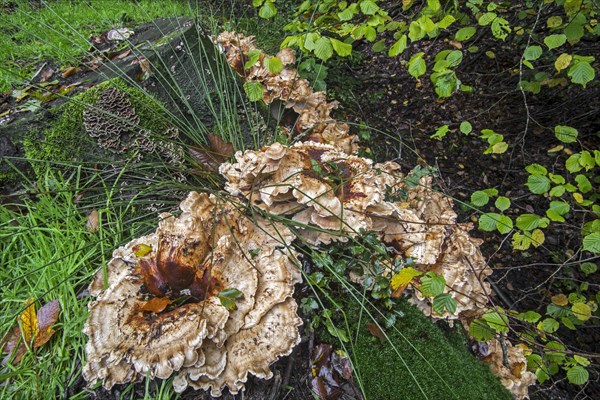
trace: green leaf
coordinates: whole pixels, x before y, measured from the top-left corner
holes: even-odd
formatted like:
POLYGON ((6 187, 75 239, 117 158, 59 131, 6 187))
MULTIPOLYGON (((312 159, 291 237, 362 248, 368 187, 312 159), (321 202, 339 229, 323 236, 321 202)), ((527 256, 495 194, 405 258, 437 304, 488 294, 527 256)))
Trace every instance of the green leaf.
POLYGON ((460 125, 460 130, 463 134, 467 135, 472 132, 472 126, 470 122, 468 121, 462 121, 460 125))
POLYGON ((564 33, 567 37, 567 39, 571 45, 576 43, 583 37, 584 33, 584 26, 586 22, 586 17, 584 12, 578 14, 572 18, 564 29, 564 33))
POLYGON ((541 317, 542 316, 538 313, 533 311, 528 311, 526 312, 520 316, 520 318, 527 322, 534 323, 536 323, 541 317))
POLYGON ((530 175, 528 178, 527 185, 530 191, 535 194, 542 194, 547 192, 550 188, 550 180, 546 176, 540 175, 530 175))
POLYGON ((561 126, 559 125, 554 128, 555 135, 557 139, 564 143, 572 143, 577 141, 578 133, 577 129, 567 126, 561 126))
POLYGON ((261 18, 268 19, 273 17, 277 14, 277 10, 275 6, 272 1, 268 0, 266 0, 262 7, 261 7, 259 11, 259 15, 261 18))
POLYGON ((543 331, 549 333, 553 333, 559 329, 559 322, 552 318, 547 318, 542 321, 540 326, 543 331))
POLYGON ((495 204, 497 209, 501 211, 507 211, 510 206, 510 199, 507 197, 501 196, 496 199, 496 203, 495 204))
POLYGON ((478 20, 479 25, 483 26, 487 26, 488 25, 497 18, 497 14, 493 12, 488 12, 481 15, 478 20))
POLYGON ((388 56, 393 57, 394 57, 400 54, 406 49, 407 45, 407 35, 405 34, 400 37, 400 39, 388 50, 388 56))
POLYGON ((583 302, 579 302, 581 303, 576 303, 572 305, 571 309, 573 312, 574 316, 578 319, 582 321, 586 321, 590 319, 591 317, 591 309, 589 305, 583 302))
POLYGON ((516 226, 520 229, 526 231, 531 231, 536 228, 540 227, 542 218, 537 215, 533 214, 521 214, 516 219, 516 226))
POLYGON ((221 303, 228 311, 233 311, 237 305, 235 303, 236 299, 240 298, 243 294, 242 292, 233 288, 229 288, 222 291, 217 295, 221 303))
POLYGON ((353 12, 351 8, 347 8, 337 14, 340 21, 348 21, 352 19, 354 17, 355 13, 356 12, 353 12))
POLYGON ((596 232, 586 235, 583 239, 583 250, 585 251, 589 251, 595 253, 600 253, 600 233, 596 232))
POLYGON ((380 52, 384 51, 386 49, 385 40, 386 39, 382 39, 378 41, 372 46, 372 51, 377 53, 380 52))
POLYGON ((548 171, 545 167, 539 164, 531 164, 525 167, 526 171, 530 173, 532 175, 547 175, 548 171))
POLYGON ((496 311, 490 310, 485 313, 482 318, 486 321, 491 328, 498 332, 505 333, 509 331, 508 319, 506 316, 502 315, 496 311))
POLYGON ((564 177, 561 175, 556 175, 551 173, 547 175, 553 183, 558 184, 563 184, 566 182, 564 177))
POLYGON ((496 230, 498 222, 500 219, 501 215, 496 213, 486 213, 479 216, 478 227, 481 230, 490 232, 496 230))
POLYGON ((498 230, 501 234, 506 234, 510 232, 513 228, 513 223, 510 217, 505 215, 500 215, 497 222, 496 226, 498 230))
POLYGON ((261 83, 259 82, 254 81, 250 81, 245 83, 244 82, 243 88, 244 86, 244 90, 250 101, 255 102, 263 99, 263 88, 261 83))
POLYGON ((437 25, 440 29, 445 29, 449 27, 450 25, 456 21, 455 17, 449 14, 446 14, 443 19, 438 22, 437 25))
POLYGON ((570 210, 570 205, 567 203, 563 201, 552 201, 551 200, 549 209, 554 211, 558 213, 559 215, 563 216, 569 212, 570 210))
POLYGON ((541 55, 543 51, 541 47, 536 45, 534 45, 526 48, 524 55, 525 60, 532 61, 538 59, 541 55))
POLYGON ((484 321, 479 319, 475 319, 477 320, 472 321, 469 327, 469 334, 476 340, 480 342, 484 342, 488 341, 493 338, 495 333, 493 329, 484 321))
POLYGON ((443 293, 445 286, 446 282, 444 276, 429 272, 426 276, 421 278, 421 284, 420 289, 423 295, 427 297, 435 297, 443 293))
POLYGON ((517 250, 528 250, 531 245, 531 239, 529 236, 522 234, 516 231, 513 235, 512 244, 514 249, 517 250))
POLYGON ((315 44, 314 54, 321 60, 326 61, 333 55, 333 48, 330 39, 325 37, 320 37, 315 44))
POLYGON ((589 275, 595 273, 598 269, 597 265, 595 263, 589 262, 585 262, 581 264, 579 268, 584 274, 589 275))
POLYGON ((578 172, 583 168, 579 161, 580 161, 581 155, 578 153, 574 153, 576 154, 573 154, 566 160, 565 165, 567 169, 569 172, 574 173, 578 172))
POLYGON ((435 297, 433 303, 432 308, 434 312, 441 316, 446 309, 451 315, 455 313, 457 308, 457 304, 450 294, 444 293, 435 297))
POLYGON ((587 84, 595 78, 595 71, 589 63, 580 61, 571 66, 566 74, 570 77, 572 82, 581 85, 585 88, 587 84))
POLYGON ((368 15, 372 15, 376 13, 379 9, 379 6, 376 4, 371 0, 364 0, 360 2, 360 8, 363 14, 368 15))
POLYGON ((584 367, 588 366, 591 362, 586 358, 576 354, 572 356, 574 357, 573 358, 576 362, 584 367))
POLYGON ((421 76, 426 72, 426 64, 422 57, 423 57, 424 53, 420 52, 411 57, 408 64, 408 71, 410 75, 417 79, 421 76))
POLYGON ((275 57, 265 57, 264 62, 263 60, 264 65, 271 73, 276 75, 280 73, 283 69, 283 64, 281 60, 275 57))
POLYGON ((552 16, 547 19, 547 27, 550 28, 557 28, 561 26, 563 21, 561 16, 552 16))
POLYGON ((587 382, 589 378, 589 374, 587 370, 580 365, 576 365, 567 371, 567 378, 571 384, 582 385, 587 382))
POLYGON ((244 64, 244 69, 248 69, 254 66, 259 59, 261 54, 261 50, 251 50, 247 52, 248 57, 248 61, 244 64))
POLYGON ((488 194, 484 191, 476 191, 472 193, 471 198, 471 202, 474 206, 478 207, 482 207, 488 203, 490 199, 488 194))
POLYGON ((434 134, 429 137, 432 138, 440 140, 443 139, 449 130, 449 129, 448 125, 443 125, 439 127, 434 134))
POLYGON ((549 191, 549 195, 555 197, 561 197, 565 192, 565 186, 560 185, 554 187, 549 191))
POLYGON ((460 41, 464 41, 468 40, 475 35, 476 31, 476 28, 471 26, 470 26, 459 29, 456 33, 455 36, 455 40, 460 41))
POLYGON ((588 178, 584 175, 580 174, 575 177, 575 181, 578 183, 578 187, 581 193, 589 193, 592 189, 592 185, 588 178))
POLYGON ((491 30, 493 35, 498 39, 505 40, 508 35, 511 31, 510 25, 508 21, 503 18, 499 17, 494 19, 491 26, 491 30))
POLYGON ((484 189, 483 192, 485 192, 488 196, 493 197, 498 195, 498 190, 494 188, 487 188, 489 189, 484 189))
POLYGON ((579 164, 583 167, 588 171, 593 168, 594 168, 595 164, 595 160, 591 153, 589 151, 585 150, 580 153, 580 155, 579 164))
POLYGON ((551 50, 555 48, 557 48, 561 46, 565 43, 567 39, 566 35, 562 34, 554 34, 548 36, 544 38, 544 42, 547 47, 551 50))
POLYGON ((331 43, 333 48, 338 55, 342 57, 349 56, 352 52, 352 45, 343 42, 333 38, 330 38, 331 43))

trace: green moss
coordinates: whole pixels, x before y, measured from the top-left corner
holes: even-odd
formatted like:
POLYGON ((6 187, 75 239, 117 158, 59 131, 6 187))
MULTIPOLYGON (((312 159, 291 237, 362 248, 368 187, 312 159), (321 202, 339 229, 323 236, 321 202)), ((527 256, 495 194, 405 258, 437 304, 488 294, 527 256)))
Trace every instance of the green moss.
POLYGON ((505 399, 509 400, 513 398, 484 363, 478 360, 467 350, 466 339, 460 328, 443 328, 434 324, 417 309, 402 299, 397 308, 404 313, 404 317, 398 319, 395 328, 386 330, 389 340, 383 344, 368 332, 366 326, 372 320, 363 313, 359 327, 358 320, 361 310, 359 303, 349 303, 345 314, 355 316, 355 321, 349 321, 354 332, 350 337, 357 338, 351 349, 356 375, 362 381, 367 399, 372 400, 403 399, 457 399, 474 400, 491 399, 498 400, 505 399))
MULTIPOLYGON (((88 107, 92 107, 97 101, 101 92, 109 87, 114 87, 126 93, 140 119, 140 129, 145 129, 156 135, 166 131, 168 119, 163 106, 157 101, 146 93, 131 87, 121 80, 117 78, 102 83, 74 97, 64 104, 51 111, 51 118, 52 122, 49 128, 39 131, 29 131, 23 141, 25 156, 30 161, 37 177, 43 176, 51 163, 59 166, 63 164, 69 165, 111 160, 116 159, 115 155, 99 147, 94 140, 89 137, 84 129, 83 112, 88 107)), ((119 157, 126 158, 127 154, 119 157)))

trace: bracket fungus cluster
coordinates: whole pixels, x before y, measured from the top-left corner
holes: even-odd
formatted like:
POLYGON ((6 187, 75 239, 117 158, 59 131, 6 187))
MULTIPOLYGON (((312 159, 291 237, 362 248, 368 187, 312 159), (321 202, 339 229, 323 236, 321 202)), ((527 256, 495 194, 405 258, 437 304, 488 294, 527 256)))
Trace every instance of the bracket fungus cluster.
MULTIPOLYGON (((289 248, 296 236, 283 224, 258 216, 250 218, 241 211, 240 199, 270 214, 287 217, 304 243, 314 246, 348 240, 363 231, 371 231, 400 256, 413 259, 416 268, 423 273, 433 271, 446 279, 444 291, 456 301, 456 313, 434 313, 430 299, 410 286, 403 293, 426 314, 434 318, 459 319, 463 324, 486 309, 490 288, 485 280, 492 272, 479 250, 481 240, 470 237, 471 224, 458 223, 452 200, 432 189, 432 177, 403 173, 396 162, 375 163, 357 155, 356 137, 349 132, 348 125, 334 121, 329 114, 338 104, 326 101, 324 92, 314 92, 292 66, 296 59, 292 49, 282 49, 277 56, 284 68, 275 74, 264 64, 268 56, 257 51, 253 38, 223 31, 214 41, 232 67, 247 82, 260 82, 265 104, 281 103, 297 116, 292 128, 280 127, 290 137, 305 140, 289 146, 275 143, 256 151, 236 152, 234 162, 221 164, 218 171, 226 178, 226 198, 192 192, 181 204, 182 215, 162 214, 157 232, 135 240, 116 250, 105 271, 98 271, 89 289, 94 299, 84 331, 89 337, 84 377, 91 382, 102 380, 106 388, 145 376, 163 378, 174 375, 173 386, 178 393, 189 387, 209 390, 218 397, 227 386, 232 394, 243 389, 249 373, 261 378, 271 378, 270 363, 289 353, 299 341, 298 327, 303 323, 296 313, 297 306, 292 297, 295 283, 302 282, 294 251, 289 248), (222 293, 236 292, 235 303, 222 301, 222 293), (250 53, 258 59, 249 66, 250 53)), ((503 348, 495 338, 485 359, 515 397, 523 399, 534 380, 531 373, 524 371, 524 357, 519 347, 508 346, 508 362, 503 348)), ((98 117, 87 115, 87 127, 98 117)))
POLYGON ((296 314, 296 303, 291 297, 295 284, 302 280, 296 264, 294 252, 288 248, 293 236, 289 230, 259 217, 251 219, 242 215, 232 200, 191 192, 181 205, 182 214, 178 217, 163 212, 157 231, 153 234, 136 239, 115 251, 104 275, 102 270, 97 273, 90 287, 90 294, 96 299, 89 304, 89 315, 83 331, 89 338, 86 348, 88 361, 83 370, 84 377, 91 383, 101 379, 106 388, 146 376, 166 379, 175 373, 174 389, 181 392, 187 387, 210 389, 213 396, 219 396, 226 385, 233 394, 243 389, 249 373, 262 378, 271 378, 269 365, 283 355, 287 355, 300 340, 298 328, 303 322, 296 314), (238 294, 232 307, 221 301, 219 294, 232 289, 238 294))
POLYGON ((257 82, 262 85, 263 95, 263 100, 267 105, 278 101, 282 102, 285 109, 292 110, 297 114, 292 129, 281 127, 289 136, 302 135, 305 140, 332 144, 349 154, 357 152, 356 136, 351 134, 347 124, 336 122, 330 115, 331 111, 338 107, 338 102, 327 102, 325 92, 314 92, 306 79, 300 78, 296 69, 291 66, 295 63, 296 58, 293 50, 289 48, 282 49, 276 56, 283 64, 283 69, 277 74, 270 72, 265 65, 266 54, 261 54, 255 64, 246 68, 246 63, 249 59, 249 52, 257 51, 254 36, 246 36, 233 32, 223 32, 214 40, 223 52, 230 66, 243 77, 245 82, 257 82))

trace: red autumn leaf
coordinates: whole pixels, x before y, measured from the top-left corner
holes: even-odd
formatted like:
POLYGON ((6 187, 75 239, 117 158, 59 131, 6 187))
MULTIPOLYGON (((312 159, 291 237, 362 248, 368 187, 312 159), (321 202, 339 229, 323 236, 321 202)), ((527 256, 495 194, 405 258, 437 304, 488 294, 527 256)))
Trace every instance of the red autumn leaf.
POLYGON ((172 303, 172 301, 166 297, 154 297, 142 304, 141 310, 155 313, 159 313, 172 303))

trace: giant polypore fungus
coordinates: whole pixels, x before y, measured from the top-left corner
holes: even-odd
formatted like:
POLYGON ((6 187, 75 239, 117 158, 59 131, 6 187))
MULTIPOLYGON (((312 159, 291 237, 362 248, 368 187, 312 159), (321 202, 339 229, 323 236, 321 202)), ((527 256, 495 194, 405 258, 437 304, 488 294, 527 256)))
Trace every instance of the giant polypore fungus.
POLYGON ((374 165, 371 160, 347 154, 331 145, 312 142, 302 142, 289 147, 276 143, 261 150, 235 153, 236 163, 221 164, 220 172, 227 178, 226 188, 232 195, 243 195, 252 204, 270 213, 288 216, 297 223, 300 236, 310 245, 318 245, 347 239, 358 234, 361 229, 377 233, 382 240, 403 256, 412 258, 422 271, 434 271, 444 276, 447 284, 446 290, 457 301, 457 313, 440 315, 434 313, 428 301, 417 291, 412 291, 412 301, 427 313, 437 318, 457 318, 462 311, 481 308, 486 304, 489 285, 482 280, 491 273, 479 250, 480 241, 469 236, 470 224, 457 224, 451 200, 431 188, 431 177, 423 177, 415 184, 408 184, 398 165, 392 162, 374 165))
POLYGON ((294 111, 297 115, 293 128, 293 132, 287 132, 290 136, 294 134, 303 136, 305 140, 331 144, 350 154, 357 152, 356 136, 350 133, 348 124, 335 122, 330 115, 332 110, 338 107, 338 102, 327 102, 325 92, 314 92, 306 79, 300 78, 296 69, 291 66, 295 61, 295 55, 292 49, 284 48, 276 56, 285 67, 278 73, 272 73, 265 65, 266 54, 261 54, 256 63, 246 68, 246 63, 249 59, 249 51, 257 51, 254 36, 246 36, 233 32, 222 32, 215 40, 216 44, 221 48, 230 66, 241 75, 245 82, 259 82, 263 89, 263 99, 266 104, 270 104, 277 100, 283 102, 285 108, 294 111))
POLYGON ((105 271, 99 270, 90 286, 90 294, 96 299, 89 304, 89 315, 83 331, 90 337, 86 349, 88 361, 83 370, 84 378, 92 383, 101 380, 106 388, 145 377, 167 378, 176 373, 174 388, 181 392, 187 387, 210 389, 213 396, 219 396, 226 385, 233 394, 243 389, 249 373, 262 378, 271 378, 269 365, 283 355, 287 355, 300 340, 298 329, 302 322, 296 314, 296 303, 291 297, 295 284, 302 280, 295 263, 295 253, 288 248, 294 237, 287 228, 257 216, 251 219, 242 214, 232 200, 191 192, 181 204, 182 214, 178 217, 163 212, 157 231, 150 235, 139 238, 116 250, 105 271), (220 294, 233 291, 237 293, 234 306, 225 306, 220 299, 220 294))

